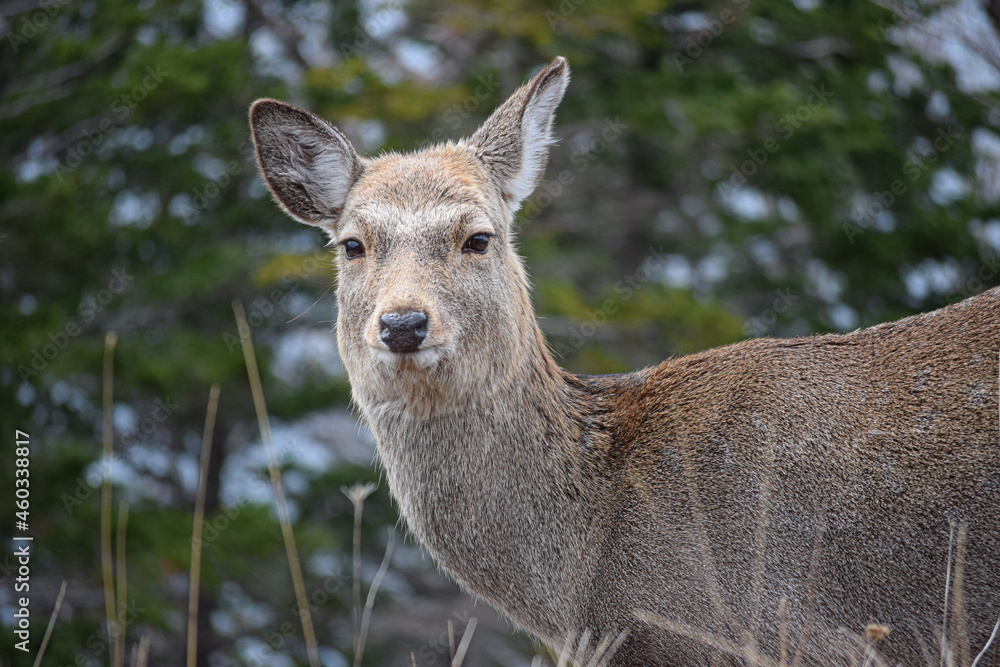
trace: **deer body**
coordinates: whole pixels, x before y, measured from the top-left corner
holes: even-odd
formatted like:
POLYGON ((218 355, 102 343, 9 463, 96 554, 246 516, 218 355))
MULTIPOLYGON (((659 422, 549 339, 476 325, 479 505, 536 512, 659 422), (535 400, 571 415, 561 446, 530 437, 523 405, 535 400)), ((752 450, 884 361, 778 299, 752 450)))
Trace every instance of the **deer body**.
POLYGON ((409 529, 452 576, 558 650, 567 637, 623 638, 613 660, 620 665, 766 664, 857 664, 867 647, 859 637, 870 623, 892 629, 875 647, 890 660, 921 666, 940 653, 941 628, 958 665, 970 665, 1000 612, 1000 434, 997 378, 1000 349, 1000 288, 939 311, 848 334, 786 340, 755 340, 663 362, 654 368, 606 378, 577 376, 558 369, 535 322, 524 268, 513 249, 512 214, 542 176, 553 113, 568 83, 568 67, 560 58, 518 91, 469 139, 411 154, 362 159, 333 127, 305 111, 266 99, 255 104, 250 117, 262 172, 278 203, 296 219, 326 228, 341 249, 338 253, 338 343, 356 402, 374 434, 390 490, 409 529), (942 617, 947 578, 950 616, 942 617))

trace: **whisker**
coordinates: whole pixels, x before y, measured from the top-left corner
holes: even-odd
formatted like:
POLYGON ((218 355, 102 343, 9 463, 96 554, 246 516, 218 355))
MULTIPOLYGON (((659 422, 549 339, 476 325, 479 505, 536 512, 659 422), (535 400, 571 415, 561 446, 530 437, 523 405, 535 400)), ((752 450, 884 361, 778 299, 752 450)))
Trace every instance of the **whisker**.
POLYGON ((305 315, 323 299, 331 290, 333 286, 331 283, 324 291, 316 300, 312 305, 303 312, 298 315, 290 320, 285 323, 287 324, 293 322, 305 315))

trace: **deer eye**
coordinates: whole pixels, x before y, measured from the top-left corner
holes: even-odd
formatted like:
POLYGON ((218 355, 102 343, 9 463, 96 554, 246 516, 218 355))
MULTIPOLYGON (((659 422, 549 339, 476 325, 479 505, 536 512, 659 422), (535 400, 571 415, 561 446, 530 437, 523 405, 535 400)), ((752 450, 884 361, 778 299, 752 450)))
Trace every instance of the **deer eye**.
POLYGON ((347 239, 341 243, 344 249, 346 257, 349 259, 355 259, 364 255, 365 251, 364 247, 357 239, 347 239))
POLYGON ((470 252, 478 254, 485 254, 488 248, 490 235, 484 233, 480 233, 474 235, 467 239, 462 249, 463 253, 467 253, 470 252))

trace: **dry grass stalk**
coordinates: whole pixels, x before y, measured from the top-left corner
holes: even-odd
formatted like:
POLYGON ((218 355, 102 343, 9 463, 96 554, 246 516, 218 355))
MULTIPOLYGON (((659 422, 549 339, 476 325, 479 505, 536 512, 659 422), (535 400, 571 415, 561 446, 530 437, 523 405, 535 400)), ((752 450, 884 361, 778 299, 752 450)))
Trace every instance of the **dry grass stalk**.
POLYGON ((612 640, 610 637, 605 637, 599 644, 590 663, 595 666, 603 665, 610 661, 626 638, 628 632, 622 632, 612 640))
POLYGON ((453 620, 449 619, 447 622, 447 628, 449 644, 449 656, 454 659, 456 651, 455 647, 454 626, 453 620))
POLYGON ((788 596, 782 596, 779 605, 778 613, 779 621, 779 642, 780 648, 779 667, 787 667, 788 663, 788 647, 787 624, 787 612, 788 596))
POLYGON ((118 627, 118 633, 115 639, 116 646, 114 654, 117 660, 116 667, 124 667, 125 657, 125 641, 127 626, 127 617, 126 612, 127 600, 126 538, 129 507, 127 501, 121 501, 119 510, 116 540, 116 560, 115 565, 117 577, 117 598, 116 609, 117 613, 116 620, 118 627))
POLYGON ((138 647, 137 657, 135 663, 135 667, 146 667, 148 662, 149 644, 148 638, 144 635, 142 635, 138 647))
POLYGON ((757 652, 750 652, 747 647, 742 647, 731 641, 711 634, 685 624, 674 621, 658 615, 643 611, 637 611, 636 616, 643 622, 660 627, 674 634, 694 640, 706 646, 713 648, 722 653, 737 658, 741 658, 754 667, 778 667, 778 663, 757 652))
MULTIPOLYGON (((472 639, 472 637, 478 622, 476 618, 471 618, 466 627, 458 647, 453 656, 451 667, 461 667, 472 639)), ((449 630, 451 630, 451 623, 449 620, 449 630)))
MULTIPOLYGON (((116 639, 117 628, 116 623, 117 615, 114 594, 113 567, 111 548, 111 506, 112 496, 111 479, 113 444, 113 382, 114 352, 118 336, 113 332, 106 334, 104 354, 103 373, 103 434, 102 483, 101 506, 101 537, 102 569, 109 648, 113 653, 119 649, 116 639)), ((119 665, 119 657, 113 654, 113 665, 119 665)))
POLYGON ((212 384, 209 396, 199 462, 199 480, 192 533, 191 563, 190 568, 188 610, 187 667, 195 667, 197 654, 197 623, 200 585, 202 542, 208 469, 214 428, 218 406, 220 388, 219 384, 212 384))
POLYGON ((765 574, 766 568, 768 531, 770 520, 772 501, 772 492, 775 482, 775 472, 777 468, 775 461, 776 435, 770 434, 761 453, 763 457, 761 477, 759 485, 757 517, 754 540, 754 559, 750 603, 753 613, 749 628, 744 633, 743 639, 753 652, 758 651, 757 640, 760 634, 762 619, 765 574))
POLYGON ((952 552, 954 537, 954 524, 951 524, 949 534, 949 545, 947 558, 946 577, 943 607, 943 616, 940 639, 941 649, 939 667, 945 666, 945 657, 947 646, 947 625, 952 563, 952 552))
MULTIPOLYGON (((574 648, 574 634, 569 634, 563 642, 563 647, 555 658, 557 667, 569 667, 573 665, 580 667, 606 667, 617 652, 628 635, 626 630, 614 638, 608 637, 603 638, 592 651, 590 647, 590 630, 584 630, 574 648)), ((531 661, 531 667, 543 667, 544 656, 536 655, 531 661)))
POLYGON ((387 547, 382 562, 370 586, 363 615, 355 655, 355 666, 360 667, 361 661, 364 651, 376 594, 388 567, 394 549, 395 533, 390 528, 388 532, 387 547))
POLYGON ((569 633, 565 639, 563 647, 558 657, 557 663, 557 667, 567 667, 573 659, 579 660, 581 651, 580 647, 584 646, 589 642, 590 630, 584 630, 579 639, 579 642, 575 651, 575 655, 571 654, 574 650, 574 636, 569 633))
POLYGON ((354 510, 353 523, 353 582, 352 586, 353 602, 353 623, 354 651, 357 655, 360 634, 362 613, 361 592, 361 533, 364 501, 378 488, 372 483, 362 484, 358 483, 350 487, 342 487, 341 491, 351 501, 354 510))
MULTIPOLYGON (((636 616, 642 621, 662 628, 676 635, 687 638, 714 649, 724 655, 742 660, 744 664, 754 667, 786 667, 789 653, 789 644, 787 634, 787 598, 783 597, 779 604, 778 612, 779 620, 779 657, 777 661, 755 649, 755 646, 748 643, 741 645, 703 630, 647 612, 637 612, 636 616)), ((857 648, 852 657, 850 646, 830 645, 828 659, 834 664, 833 660, 847 659, 851 665, 869 667, 887 667, 885 662, 874 649, 873 644, 888 635, 889 627, 873 624, 866 627, 864 637, 843 628, 839 632, 857 648)), ((800 650, 798 660, 804 660, 807 656, 805 650, 800 650)))
POLYGON ((244 307, 238 298, 232 302, 239 333, 263 444, 268 458, 268 468, 276 503, 288 561, 310 663, 311 667, 319 667, 318 646, 306 595, 303 576, 280 473, 271 442, 271 430, 258 369, 244 307))
POLYGON ((1000 616, 997 621, 988 640, 973 662, 971 667, 978 667, 980 660, 984 657, 995 640, 1000 629, 1000 616))
POLYGON ((954 563, 955 571, 953 586, 952 605, 952 644, 955 651, 958 655, 960 664, 964 666, 971 665, 972 660, 970 652, 968 630, 964 610, 965 606, 964 593, 964 586, 966 546, 968 531, 968 522, 963 520, 959 523, 954 563))
MULTIPOLYGON (((567 635, 562 648, 556 659, 556 667, 568 667, 572 665, 579 667, 606 667, 617 652, 626 638, 628 633, 624 631, 614 637, 604 637, 591 652, 590 645, 591 633, 586 629, 580 636, 574 649, 574 634, 567 635)), ((532 663, 532 667, 541 667, 543 657, 536 655, 532 663)))
POLYGON ((33 667, 40 667, 45 652, 55 624, 58 617, 67 587, 67 582, 63 581, 55 603, 54 608, 44 634, 35 659, 33 663, 33 667))
POLYGON ((890 634, 891 630, 888 626, 877 624, 870 624, 865 627, 863 634, 863 646, 864 650, 862 667, 869 667, 874 664, 882 664, 883 662, 878 656, 877 652, 874 647, 876 643, 884 639, 890 634))
POLYGON ((726 629, 743 633, 743 629, 735 619, 735 615, 725 601, 720 583, 721 579, 716 568, 708 532, 709 521, 704 512, 695 464, 692 458, 692 453, 686 449, 682 449, 681 454, 683 474, 690 500, 690 505, 699 555, 697 566, 702 569, 704 582, 707 588, 706 592, 714 607, 716 618, 721 620, 726 629))
POLYGON ((807 589, 806 608, 803 622, 791 667, 799 667, 804 656, 810 635, 813 616, 813 611, 817 594, 818 569, 826 518, 823 510, 817 508, 816 525, 816 533, 807 581, 807 589))

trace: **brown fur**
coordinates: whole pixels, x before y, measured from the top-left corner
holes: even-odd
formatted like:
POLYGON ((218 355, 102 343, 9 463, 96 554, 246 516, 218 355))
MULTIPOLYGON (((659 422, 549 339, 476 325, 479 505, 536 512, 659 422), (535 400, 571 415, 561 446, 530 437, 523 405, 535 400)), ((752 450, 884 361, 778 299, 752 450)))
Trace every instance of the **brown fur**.
POLYGON ((343 136, 312 114, 268 99, 254 104, 250 118, 262 171, 277 201, 297 219, 325 227, 339 244, 350 238, 364 243, 365 256, 351 260, 338 252, 338 344, 358 404, 374 435, 390 489, 410 530, 453 577, 537 636, 558 648, 568 635, 628 636, 614 659, 620 665, 741 664, 764 656, 776 664, 782 652, 799 665, 851 664, 872 644, 889 660, 915 666, 938 656, 948 556, 952 551, 952 585, 946 641, 963 665, 982 647, 1000 610, 1000 448, 998 441, 998 355, 1000 351, 1000 288, 929 314, 846 334, 786 340, 753 340, 664 362, 656 367, 618 376, 584 377, 559 370, 533 317, 527 279, 513 243, 512 214, 542 174, 554 110, 568 82, 568 66, 559 58, 511 97, 470 139, 404 155, 360 159, 343 136), (417 353, 392 353, 379 340, 379 316, 411 309, 428 314, 428 336, 417 353), (487 254, 462 253, 464 240, 477 233, 493 234, 487 254))

